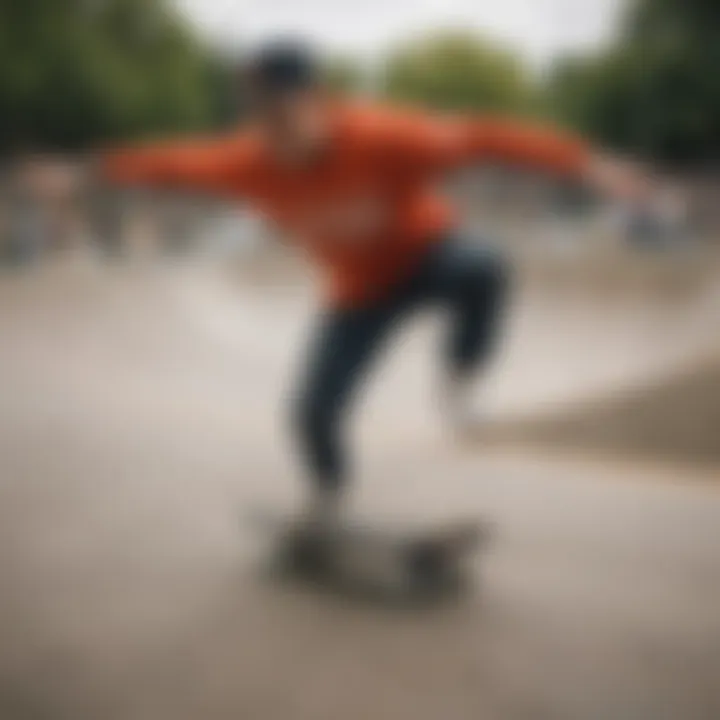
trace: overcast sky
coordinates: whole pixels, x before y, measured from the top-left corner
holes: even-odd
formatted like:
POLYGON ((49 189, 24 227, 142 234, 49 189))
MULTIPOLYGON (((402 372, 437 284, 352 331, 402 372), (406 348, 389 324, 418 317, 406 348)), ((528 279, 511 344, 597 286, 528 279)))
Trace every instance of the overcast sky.
POLYGON ((276 34, 297 34, 314 40, 327 50, 350 52, 370 59, 395 42, 422 31, 439 27, 475 28, 512 45, 536 65, 542 65, 559 52, 571 49, 596 47, 604 42, 613 31, 618 12, 627 0, 174 0, 212 38, 225 42, 243 41, 253 43, 276 34))

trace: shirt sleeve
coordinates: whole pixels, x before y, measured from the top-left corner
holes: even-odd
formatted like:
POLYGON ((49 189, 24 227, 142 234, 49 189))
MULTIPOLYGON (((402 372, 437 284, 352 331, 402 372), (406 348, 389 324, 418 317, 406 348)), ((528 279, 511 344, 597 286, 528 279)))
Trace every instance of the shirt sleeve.
POLYGON ((395 120, 386 150, 407 173, 421 176, 448 171, 461 166, 482 162, 504 163, 563 176, 579 176, 587 166, 591 154, 585 143, 568 133, 549 127, 516 121, 492 118, 450 119, 407 116, 395 120))
POLYGON ((241 193, 249 184, 252 176, 250 156, 246 144, 237 138, 224 138, 208 140, 158 144, 117 150, 101 153, 98 162, 101 174, 110 181, 119 184, 170 187, 207 192, 220 195, 241 193))

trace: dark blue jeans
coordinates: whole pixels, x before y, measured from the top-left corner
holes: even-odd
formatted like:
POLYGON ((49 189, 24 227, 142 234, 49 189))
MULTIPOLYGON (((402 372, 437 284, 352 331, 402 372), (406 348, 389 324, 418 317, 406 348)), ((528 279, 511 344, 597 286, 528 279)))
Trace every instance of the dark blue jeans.
POLYGON ((313 339, 293 418, 294 430, 312 479, 323 488, 334 489, 341 487, 347 476, 346 453, 344 447, 344 420, 352 397, 394 329, 418 310, 427 307, 440 307, 449 310, 450 325, 444 352, 448 372, 457 375, 471 374, 488 359, 494 346, 500 323, 508 279, 507 267, 502 258, 476 241, 454 234, 433 247, 412 276, 379 302, 355 309, 332 310, 323 316, 313 339))

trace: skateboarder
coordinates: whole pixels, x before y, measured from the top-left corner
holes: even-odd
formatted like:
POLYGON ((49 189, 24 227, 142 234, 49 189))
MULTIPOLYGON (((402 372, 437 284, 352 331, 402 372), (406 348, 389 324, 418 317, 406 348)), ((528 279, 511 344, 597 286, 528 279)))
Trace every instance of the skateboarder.
POLYGON ((461 117, 440 119, 411 111, 356 104, 329 97, 320 82, 312 51, 300 44, 285 42, 265 46, 248 61, 244 81, 254 123, 226 137, 119 150, 99 157, 100 168, 112 182, 193 189, 251 203, 286 230, 323 270, 327 279, 327 300, 310 345, 308 360, 293 409, 293 429, 312 487, 309 517, 323 524, 335 517, 350 471, 344 428, 350 402, 383 346, 412 311, 427 305, 443 306, 450 311, 444 351, 447 409, 460 430, 474 420, 466 405, 473 382, 487 362, 497 340, 508 283, 508 269, 502 257, 484 247, 480 238, 463 236, 451 207, 436 191, 435 184, 444 174, 463 165, 486 162, 509 163, 586 183, 599 190, 628 198, 641 189, 632 171, 591 151, 583 141, 559 131, 496 117, 461 117))

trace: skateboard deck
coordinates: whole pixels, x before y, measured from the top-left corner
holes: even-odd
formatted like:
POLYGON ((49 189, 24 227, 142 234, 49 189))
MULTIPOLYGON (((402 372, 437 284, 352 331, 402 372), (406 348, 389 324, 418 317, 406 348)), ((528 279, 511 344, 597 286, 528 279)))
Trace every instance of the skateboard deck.
POLYGON ((477 519, 450 521, 427 527, 403 527, 345 523, 328 530, 300 524, 294 518, 266 511, 253 513, 254 523, 269 541, 271 567, 286 577, 312 582, 333 589, 387 599, 406 600, 430 599, 457 593, 470 582, 472 561, 490 538, 492 529, 487 522, 477 519))

